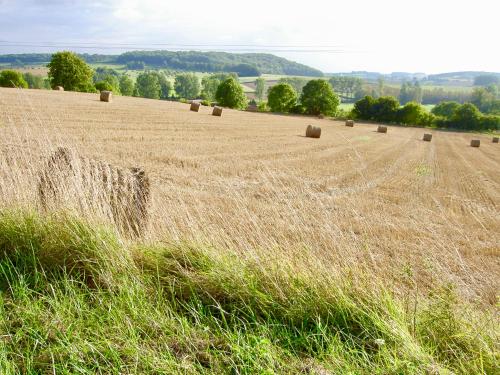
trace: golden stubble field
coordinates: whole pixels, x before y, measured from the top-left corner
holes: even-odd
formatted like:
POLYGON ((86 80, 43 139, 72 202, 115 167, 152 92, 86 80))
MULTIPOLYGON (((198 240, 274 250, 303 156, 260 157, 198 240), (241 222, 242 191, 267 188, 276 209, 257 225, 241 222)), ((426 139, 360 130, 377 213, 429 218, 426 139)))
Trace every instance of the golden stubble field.
POLYGON ((223 250, 255 258, 276 257, 283 261, 338 273, 364 271, 400 290, 416 289, 423 291, 451 281, 463 297, 488 304, 496 304, 500 267, 500 146, 487 135, 434 131, 432 143, 422 141, 423 129, 389 127, 388 134, 375 133, 376 125, 359 124, 350 129, 340 122, 312 118, 241 112, 225 110, 221 118, 210 116, 211 109, 202 106, 199 113, 190 112, 187 104, 115 96, 113 103, 101 103, 96 94, 30 90, 0 89, 1 205, 36 205, 36 175, 43 159, 58 145, 74 146, 82 155, 107 161, 120 167, 143 166, 153 181, 152 218, 147 238, 170 241, 194 241, 212 244, 223 250), (320 140, 303 137, 307 124, 323 127, 320 140), (481 148, 468 147, 472 137, 482 140, 481 148))

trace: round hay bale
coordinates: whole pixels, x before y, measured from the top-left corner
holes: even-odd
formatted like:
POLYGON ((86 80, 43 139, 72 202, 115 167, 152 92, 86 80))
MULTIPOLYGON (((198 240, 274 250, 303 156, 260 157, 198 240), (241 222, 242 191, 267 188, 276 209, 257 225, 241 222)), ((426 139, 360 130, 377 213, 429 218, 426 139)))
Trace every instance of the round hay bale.
POLYGON ((426 133, 425 133, 423 137, 423 141, 431 142, 432 138, 432 134, 426 133))
POLYGON ((493 137, 492 142, 495 143, 499 143, 499 137, 493 137))
POLYGON ((345 126, 352 127, 354 126, 354 121, 352 120, 346 120, 345 126))
POLYGON ((198 102, 192 102, 190 106, 190 110, 196 112, 198 112, 200 108, 201 104, 198 102))
POLYGON ((60 86, 56 86, 54 89, 54 90, 59 91, 64 91, 64 87, 60 86))
POLYGON ((310 125, 308 125, 308 127, 306 129, 306 137, 313 138, 320 138, 321 134, 321 128, 310 125))
POLYGON ((100 101, 105 102, 111 102, 112 100, 112 92, 110 91, 101 91, 100 94, 100 101))
POLYGON ((92 213, 103 213, 114 221, 120 231, 137 236, 142 235, 146 229, 149 215, 149 205, 151 196, 150 181, 143 169, 139 168, 119 168, 102 161, 82 157, 74 151, 60 146, 48 159, 43 169, 39 172, 38 185, 38 193, 43 209, 47 210, 69 205, 82 211, 92 213))
POLYGON ((382 133, 387 133, 387 127, 385 126, 379 126, 378 125, 377 132, 382 133))
POLYGON ((474 139, 476 140, 471 140, 471 147, 480 147, 480 140, 474 139))
POLYGON ((218 106, 215 106, 213 109, 212 115, 215 116, 220 116, 218 117, 222 116, 222 112, 223 108, 218 106))

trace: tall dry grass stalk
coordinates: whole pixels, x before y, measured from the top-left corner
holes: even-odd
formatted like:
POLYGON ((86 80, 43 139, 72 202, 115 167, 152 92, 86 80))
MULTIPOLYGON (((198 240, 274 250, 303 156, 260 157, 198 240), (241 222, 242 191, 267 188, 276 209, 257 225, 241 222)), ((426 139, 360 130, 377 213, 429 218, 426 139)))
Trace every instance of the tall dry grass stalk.
MULTIPOLYGON (((87 158, 102 160, 124 168, 140 164, 151 177, 151 201, 150 225, 144 236, 145 240, 187 241, 208 244, 259 263, 264 268, 275 261, 321 280, 364 275, 402 295, 424 293, 438 285, 453 283, 464 298, 494 305, 498 288, 499 198, 498 156, 484 147, 484 154, 469 155, 461 134, 443 133, 432 144, 421 142, 418 130, 391 128, 391 135, 383 140, 372 136, 373 127, 360 124, 351 130, 332 122, 321 122, 325 130, 320 140, 306 143, 302 136, 304 119, 228 111, 221 120, 209 116, 193 118, 180 104, 117 97, 113 106, 97 106, 92 95, 65 93, 0 90, 1 155, 0 160, 0 207, 25 207, 41 210, 37 181, 46 162, 58 147, 64 146, 87 158)), ((74 186, 63 192, 63 207, 90 220, 113 223, 112 210, 104 205, 81 206, 75 198, 85 193, 74 186)), ((100 196, 102 187, 94 186, 93 195, 100 196)))

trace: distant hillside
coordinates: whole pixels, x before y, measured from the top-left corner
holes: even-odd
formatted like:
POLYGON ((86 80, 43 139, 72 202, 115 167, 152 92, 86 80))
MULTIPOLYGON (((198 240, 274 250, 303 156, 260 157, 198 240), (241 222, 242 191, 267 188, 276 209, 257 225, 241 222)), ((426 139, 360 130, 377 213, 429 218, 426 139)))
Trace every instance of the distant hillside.
MULTIPOLYGON (((117 55, 96 55, 84 54, 80 55, 89 63, 126 64, 136 65, 142 63, 150 67, 190 71, 213 72, 235 72, 242 76, 254 76, 260 73, 265 74, 293 75, 298 76, 323 76, 322 72, 311 67, 269 54, 257 53, 249 53, 241 54, 221 52, 171 51, 133 51, 117 55)), ((50 61, 51 54, 12 54, 10 55, 0 55, 0 63, 17 65, 40 64, 50 61)))
POLYGON ((349 73, 326 73, 327 76, 345 76, 358 77, 370 81, 375 81, 380 78, 382 78, 386 81, 391 82, 396 82, 411 81, 415 79, 430 85, 457 86, 472 86, 475 78, 484 75, 490 75, 500 77, 500 73, 477 71, 447 72, 447 73, 434 74, 428 75, 424 73, 395 72, 388 74, 384 74, 376 72, 358 71, 354 71, 349 73))

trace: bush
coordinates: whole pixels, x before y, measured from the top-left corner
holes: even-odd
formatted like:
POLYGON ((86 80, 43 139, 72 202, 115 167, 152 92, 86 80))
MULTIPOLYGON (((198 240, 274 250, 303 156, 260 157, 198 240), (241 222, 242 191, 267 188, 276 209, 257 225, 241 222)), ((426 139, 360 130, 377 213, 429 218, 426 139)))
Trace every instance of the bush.
POLYGON ((272 112, 282 112, 286 113, 290 111, 296 104, 297 100, 297 94, 291 85, 286 83, 282 83, 274 86, 269 89, 268 96, 268 105, 272 112))
POLYGON ((269 110, 269 109, 266 102, 262 101, 258 103, 257 107, 259 112, 268 112, 269 110))
POLYGON ((48 74, 51 83, 51 87, 62 86, 67 91, 91 92, 95 92, 93 81, 93 69, 74 53, 65 51, 56 53, 53 55, 51 61, 48 65, 49 70, 48 74))
POLYGON ((451 122, 452 126, 459 129, 478 130, 480 127, 480 122, 481 114, 477 107, 471 103, 465 103, 456 110, 451 118, 451 122))
POLYGON ((0 86, 2 87, 21 88, 27 88, 29 87, 22 74, 16 71, 10 70, 5 70, 0 73, 0 86))
POLYGON ((394 97, 388 96, 380 97, 375 100, 372 109, 373 115, 373 119, 377 121, 384 122, 392 122, 396 121, 397 114, 399 109, 400 105, 399 101, 394 97))
POLYGON ((428 113, 422 106, 415 102, 409 102, 397 110, 397 122, 401 124, 408 125, 428 125, 424 123, 426 118, 426 114, 428 113))
POLYGON ((219 104, 224 107, 232 108, 237 109, 246 109, 248 100, 240 84, 235 79, 231 77, 220 84, 217 90, 216 95, 216 99, 219 104))
POLYGON ((303 87, 301 98, 301 103, 304 108, 306 113, 313 115, 318 115, 322 114, 335 116, 337 108, 340 103, 338 96, 336 95, 328 81, 319 79, 310 81, 303 87))
POLYGON ((373 108, 375 100, 373 97, 369 96, 365 96, 365 97, 356 102, 352 111, 352 115, 357 119, 370 120, 373 118, 373 108))
POLYGON ((500 130, 500 116, 492 115, 483 115, 480 119, 480 128, 483 130, 500 130))
POLYGON ((100 81, 95 84, 95 88, 99 91, 114 91, 114 89, 112 85, 108 82, 104 81, 100 81))
POLYGON ((431 111, 434 115, 443 117, 444 118, 451 119, 451 118, 455 112, 460 106, 461 105, 457 102, 451 101, 445 101, 436 105, 431 111))

